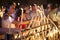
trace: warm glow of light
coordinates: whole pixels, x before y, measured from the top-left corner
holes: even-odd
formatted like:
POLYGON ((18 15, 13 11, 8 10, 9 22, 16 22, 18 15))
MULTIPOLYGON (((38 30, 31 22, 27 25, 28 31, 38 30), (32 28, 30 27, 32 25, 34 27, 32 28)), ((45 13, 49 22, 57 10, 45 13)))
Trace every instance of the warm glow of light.
POLYGON ((3 9, 3 6, 2 7, 3 9))
POLYGON ((57 26, 56 29, 57 30, 58 30, 57 26))
MULTIPOLYGON (((3 17, 3 12, 0 12, 0 16, 3 17)), ((1 10, 0 9, 0 11, 1 11, 1 10)))
POLYGON ((9 20, 11 23, 12 20, 10 16, 9 15, 9 20))
POLYGON ((17 4, 20 5, 20 3, 17 4))
POLYGON ((54 34, 59 32, 58 31, 58 30, 54 29, 54 34))
POLYGON ((30 10, 32 10, 32 6, 30 4, 30 10))
POLYGON ((31 37, 34 39, 34 36, 31 37))
POLYGON ((43 39, 46 40, 46 38, 43 39))
POLYGON ((13 4, 16 6, 16 5, 15 1, 13 4))
POLYGON ((20 34, 19 37, 17 38, 20 38, 20 34))
POLYGON ((40 35, 38 32, 37 35, 40 35))
POLYGON ((15 35, 14 38, 17 39, 17 35, 15 35))
POLYGON ((39 4, 38 7, 39 8, 40 8, 39 4))
POLYGON ((11 28, 15 28, 15 24, 11 23, 11 28))
POLYGON ((49 36, 53 37, 53 32, 51 32, 50 31, 49 36))
POLYGON ((30 7, 32 7, 31 4, 30 7))
POLYGON ((21 8, 22 12, 22 18, 23 16, 23 8, 21 8))

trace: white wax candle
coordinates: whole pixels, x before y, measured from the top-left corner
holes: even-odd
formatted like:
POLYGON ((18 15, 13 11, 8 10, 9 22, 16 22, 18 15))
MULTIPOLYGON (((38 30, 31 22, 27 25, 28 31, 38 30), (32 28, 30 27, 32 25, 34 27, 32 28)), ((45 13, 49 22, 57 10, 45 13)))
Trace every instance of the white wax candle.
MULTIPOLYGON (((11 24, 7 26, 9 26, 9 33, 11 33, 11 24)), ((10 16, 9 17, 9 21, 12 22, 12 20, 10 16)))
POLYGON ((23 8, 21 8, 22 12, 21 13, 21 23, 22 25, 23 14, 23 8))
POLYGON ((32 12, 32 6, 30 4, 30 9, 32 12))
POLYGON ((17 4, 20 5, 20 3, 17 4))
POLYGON ((22 25, 23 13, 23 8, 21 8, 22 12, 21 13, 21 25, 19 31, 20 36, 22 36, 21 29, 22 31, 22 25))
POLYGON ((23 15, 23 8, 21 8, 22 12, 23 15))
POLYGON ((9 20, 11 23, 12 20, 10 16, 9 15, 9 20))

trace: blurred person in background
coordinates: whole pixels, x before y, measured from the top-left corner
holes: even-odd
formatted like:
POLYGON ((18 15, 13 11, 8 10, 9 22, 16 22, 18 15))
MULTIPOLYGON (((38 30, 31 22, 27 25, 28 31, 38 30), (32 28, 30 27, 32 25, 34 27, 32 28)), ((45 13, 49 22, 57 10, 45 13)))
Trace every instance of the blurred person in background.
POLYGON ((59 3, 59 7, 58 11, 60 11, 60 5, 59 3))
POLYGON ((27 20, 31 20, 30 11, 31 13, 31 11, 28 5, 27 5, 24 7, 25 13, 26 16, 25 16, 27 20))
POLYGON ((58 9, 57 16, 57 21, 60 26, 60 4, 58 9))
POLYGON ((0 29, 2 27, 2 23, 1 12, 1 7, 0 9, 0 29))
MULTIPOLYGON (((3 16, 2 21, 2 26, 3 28, 7 28, 11 27, 11 23, 18 24, 18 21, 15 21, 15 20, 14 16, 12 16, 15 12, 15 10, 16 4, 12 2, 9 2, 6 6, 7 8, 3 16), (10 20, 9 18, 10 16, 10 20)), ((12 26, 12 28, 16 28, 14 27, 12 26)))
POLYGON ((31 16, 31 18, 36 16, 37 14, 36 15, 37 11, 37 5, 36 4, 34 5, 33 3, 32 8, 32 10, 30 14, 31 16))
POLYGON ((44 11, 47 18, 49 14, 52 9, 52 4, 50 3, 45 6, 47 6, 45 10, 44 11))
POLYGON ((2 9, 1 7, 0 11, 0 15, 2 18, 5 11, 4 9, 6 8, 4 8, 2 9))
POLYGON ((58 6, 59 5, 53 5, 51 12, 49 14, 50 19, 56 24, 57 27, 58 25, 57 20, 56 16, 57 18, 58 6))

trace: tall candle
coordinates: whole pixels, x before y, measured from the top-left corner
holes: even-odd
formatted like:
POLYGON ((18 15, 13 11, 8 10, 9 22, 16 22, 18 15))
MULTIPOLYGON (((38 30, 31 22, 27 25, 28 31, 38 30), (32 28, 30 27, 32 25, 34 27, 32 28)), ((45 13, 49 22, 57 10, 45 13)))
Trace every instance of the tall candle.
MULTIPOLYGON (((22 12, 21 13, 21 24, 23 24, 22 23, 23 15, 23 8, 21 8, 22 12)), ((21 25, 20 28, 22 28, 22 25, 21 25)))
POLYGON ((12 22, 12 20, 10 16, 9 17, 9 21, 12 22))
POLYGON ((30 9, 32 12, 32 6, 30 4, 30 9))
POLYGON ((21 8, 22 12, 21 13, 21 22, 19 23, 21 23, 19 31, 20 36, 22 36, 21 29, 22 31, 22 25, 23 13, 23 8, 21 8))
POLYGON ((48 20, 47 18, 47 25, 49 21, 48 20))
MULTIPOLYGON (((9 33, 11 33, 11 24, 9 25, 8 23, 9 29, 9 33)), ((9 17, 9 21, 12 22, 12 20, 10 16, 9 17)))

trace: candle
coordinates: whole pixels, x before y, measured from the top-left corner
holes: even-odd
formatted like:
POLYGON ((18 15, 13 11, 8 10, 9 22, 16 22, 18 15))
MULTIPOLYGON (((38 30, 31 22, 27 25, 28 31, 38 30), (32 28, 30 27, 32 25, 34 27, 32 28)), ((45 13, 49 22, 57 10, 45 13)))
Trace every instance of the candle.
POLYGON ((16 40, 18 36, 18 34, 15 34, 14 37, 16 40))
POLYGON ((18 21, 20 21, 20 17, 18 17, 18 21))
POLYGON ((9 15, 9 21, 12 22, 12 19, 9 15))
POLYGON ((37 26, 34 24, 37 24, 36 17, 35 18, 33 22, 32 27, 37 26))
POLYGON ((54 39, 58 39, 58 30, 54 29, 53 28, 54 39))
MULTIPOLYGON (((9 33, 11 33, 11 24, 9 25, 8 23, 9 29, 9 33)), ((12 19, 9 15, 9 21, 12 22, 12 19)))
POLYGON ((44 14, 44 24, 46 24, 46 18, 44 14))
POLYGON ((21 3, 18 3, 18 7, 20 4, 21 3))
POLYGON ((46 40, 46 38, 43 39, 46 40))
POLYGON ((34 16, 33 16, 28 26, 28 30, 29 29, 34 19, 34 16))
POLYGON ((20 28, 22 28, 22 24, 23 14, 23 8, 21 8, 22 12, 21 13, 21 24, 20 28))
POLYGON ((48 20, 47 18, 47 25, 49 21, 48 20))
POLYGON ((23 8, 21 8, 22 12, 21 13, 21 22, 19 23, 21 23, 19 31, 20 36, 22 36, 22 31, 21 33, 22 27, 22 23, 23 19, 22 21, 23 17, 23 8))
POLYGON ((30 4, 30 9, 32 12, 32 6, 30 4))
POLYGON ((21 8, 22 12, 23 15, 23 8, 21 8))
POLYGON ((48 32, 51 34, 48 36, 53 37, 53 32, 48 32))
POLYGON ((4 11, 3 13, 0 9, 0 17, 2 18, 4 13, 4 11))
POLYGON ((40 8, 39 4, 37 7, 40 8))

